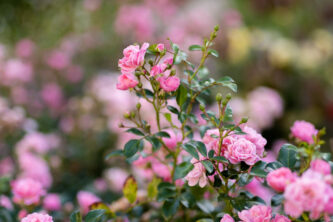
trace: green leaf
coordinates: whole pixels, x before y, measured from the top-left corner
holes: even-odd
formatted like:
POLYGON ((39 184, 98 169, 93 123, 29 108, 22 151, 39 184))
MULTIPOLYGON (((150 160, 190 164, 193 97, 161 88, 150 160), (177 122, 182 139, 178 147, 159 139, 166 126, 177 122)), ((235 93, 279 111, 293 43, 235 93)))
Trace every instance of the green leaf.
POLYGON ((126 180, 124 184, 123 191, 124 196, 125 196, 130 203, 134 203, 136 201, 137 191, 137 184, 135 178, 133 176, 129 176, 126 180))
POLYGON ((271 205, 275 207, 278 206, 280 206, 282 203, 284 199, 284 198, 283 194, 278 194, 274 195, 271 199, 271 205))
POLYGON ((207 150, 205 144, 199 141, 192 141, 191 143, 194 145, 201 154, 202 155, 205 157, 207 157, 207 150))
POLYGON ((176 65, 181 63, 182 62, 187 60, 187 54, 183 51, 179 51, 175 58, 174 59, 174 64, 176 65))
POLYGON ((208 160, 205 160, 201 161, 201 162, 209 173, 212 173, 214 170, 214 165, 208 160))
POLYGON ((225 112, 224 119, 223 117, 223 122, 232 122, 233 120, 233 113, 230 105, 228 104, 226 107, 225 112))
POLYGON ((158 185, 160 184, 161 180, 162 179, 154 177, 152 181, 148 184, 147 190, 147 194, 149 198, 153 199, 157 196, 158 192, 158 185))
POLYGON ((284 144, 281 148, 279 152, 277 160, 285 166, 291 169, 293 169, 296 163, 297 159, 297 147, 293 146, 295 145, 288 144, 284 144))
POLYGON ((156 132, 155 136, 163 137, 170 138, 170 137, 169 133, 168 133, 164 131, 161 131, 157 133, 156 132))
POLYGON ((192 45, 190 46, 189 47, 189 51, 201 51, 202 50, 202 46, 198 45, 192 45))
POLYGON ((267 164, 266 168, 268 171, 272 171, 282 167, 284 166, 279 162, 271 162, 267 164))
POLYGON ((178 115, 179 113, 178 109, 172 106, 168 105, 167 108, 169 111, 173 113, 178 115))
MULTIPOLYGON (((1 221, 8 222, 14 222, 13 218, 10 212, 5 208, 2 208, 1 206, 0 211, 0 221, 3 222, 1 221)), ((17 221, 16 219, 15 221, 17 221)))
POLYGON ((192 163, 188 162, 182 162, 182 163, 176 166, 174 176, 174 178, 172 179, 176 180, 182 178, 184 178, 194 167, 194 165, 192 163))
POLYGON ((93 211, 89 211, 87 215, 85 217, 84 221, 87 222, 95 222, 100 220, 100 218, 102 218, 105 212, 105 210, 91 210, 93 211))
POLYGON ((202 79, 208 76, 209 75, 209 71, 207 67, 201 67, 198 71, 197 76, 201 79, 202 79))
POLYGON ((213 160, 228 164, 228 160, 224 157, 220 156, 216 156, 210 159, 212 159, 213 160))
POLYGON ((107 160, 112 157, 117 156, 123 156, 124 154, 123 150, 115 150, 110 153, 106 155, 105 160, 107 160))
POLYGON ((172 216, 176 213, 179 206, 179 200, 177 199, 175 200, 169 200, 165 201, 162 207, 162 210, 163 214, 166 218, 170 218, 172 216))
POLYGON ((219 57, 219 53, 215 50, 214 49, 210 49, 209 48, 208 53, 215 57, 219 57))
POLYGON ((154 136, 149 136, 145 138, 147 139, 146 140, 150 142, 152 145, 153 151, 157 151, 161 146, 162 145, 158 138, 154 136))
POLYGON ((136 128, 131 128, 125 131, 131 133, 132 133, 139 136, 144 136, 144 133, 143 133, 139 130, 136 128))
POLYGON ((253 177, 254 176, 252 176, 247 173, 243 173, 245 174, 240 174, 238 182, 238 185, 241 186, 241 187, 246 185, 252 181, 253 177))
POLYGON ((188 191, 183 193, 182 193, 180 197, 180 201, 184 207, 188 208, 192 208, 195 204, 196 200, 192 193, 188 191))
POLYGON ((171 114, 169 113, 164 113, 164 116, 166 120, 170 123, 172 123, 171 114))
POLYGON ((176 194, 176 188, 173 184, 166 182, 161 182, 158 186, 157 202, 158 201, 163 201, 171 198, 175 196, 176 194))
POLYGON ((185 151, 186 151, 192 156, 196 159, 199 160, 199 156, 195 148, 192 144, 188 143, 187 144, 183 144, 182 146, 185 151))
POLYGON ((215 151, 213 150, 211 150, 208 152, 208 156, 210 159, 214 157, 215 151))
POLYGON ((124 153, 127 158, 131 157, 136 154, 139 149, 143 148, 143 141, 141 140, 133 139, 126 143, 124 149, 124 153))
POLYGON ((259 161, 255 163, 251 169, 250 175, 261 177, 266 177, 267 173, 268 174, 265 170, 267 163, 262 161, 259 161))
POLYGON ((176 100, 178 105, 181 106, 184 104, 187 98, 187 89, 183 86, 181 84, 177 90, 176 95, 176 100))

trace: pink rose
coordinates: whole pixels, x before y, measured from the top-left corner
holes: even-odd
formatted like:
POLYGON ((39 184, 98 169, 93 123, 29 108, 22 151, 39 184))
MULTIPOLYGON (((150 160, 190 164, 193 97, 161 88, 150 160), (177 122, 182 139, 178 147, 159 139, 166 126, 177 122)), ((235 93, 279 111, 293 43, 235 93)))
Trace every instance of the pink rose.
POLYGON ((206 172, 205 168, 202 164, 202 163, 195 159, 193 159, 190 161, 194 164, 194 168, 189 172, 185 178, 188 182, 189 187, 190 186, 195 186, 198 182, 200 187, 205 187, 207 184, 207 180, 208 180, 205 172, 206 172))
POLYGON ((293 217, 297 218, 304 212, 310 212, 310 218, 315 220, 320 217, 321 212, 323 212, 326 204, 328 200, 327 189, 327 184, 319 179, 314 178, 306 176, 302 176, 302 178, 297 179, 295 182, 287 186, 284 193, 285 202, 284 205, 284 209, 285 213, 293 217))
POLYGON ((67 52, 59 50, 54 50, 56 51, 51 52, 49 56, 46 59, 46 63, 52 68, 58 70, 62 70, 69 66, 71 63, 71 58, 69 54, 67 52))
POLYGON ((0 206, 1 206, 9 210, 13 210, 13 206, 11 201, 8 197, 4 195, 0 195, 0 206))
POLYGON ((42 196, 46 194, 42 186, 42 184, 32 179, 28 178, 23 178, 12 182, 11 184, 13 195, 13 201, 16 203, 22 203, 26 205, 38 204, 42 196))
POLYGON ((164 72, 167 67, 167 65, 163 63, 161 64, 159 64, 152 67, 150 74, 151 76, 155 76, 160 74, 164 72))
POLYGON ((254 144, 256 145, 256 152, 258 156, 262 157, 264 152, 264 148, 267 142, 266 140, 261 134, 257 133, 257 131, 250 127, 246 126, 243 129, 243 131, 247 134, 243 135, 244 137, 245 138, 250 141, 254 144))
POLYGON ((244 210, 238 213, 238 215, 242 222, 269 222, 271 218, 272 217, 271 212, 272 211, 270 207, 262 205, 254 205, 256 206, 252 206, 249 210, 244 210))
POLYGON ((169 167, 162 163, 157 160, 154 159, 154 161, 152 161, 151 166, 152 169, 155 174, 160 177, 164 179, 162 180, 169 181, 171 178, 171 169, 169 169, 169 167))
POLYGON ((274 218, 274 219, 271 220, 271 222, 291 222, 291 220, 285 216, 277 214, 274 218))
POLYGON ((275 191, 279 192, 283 192, 288 184, 289 184, 295 181, 296 177, 291 171, 289 168, 283 167, 270 172, 267 176, 267 181, 268 185, 272 187, 275 191))
POLYGON ((170 130, 165 131, 170 135, 170 138, 163 137, 162 139, 165 144, 168 148, 173 149, 177 146, 177 143, 181 141, 182 137, 180 133, 177 133, 177 135, 174 131, 170 130))
POLYGON ((209 129, 211 130, 207 130, 203 138, 203 144, 204 142, 209 150, 214 150, 216 154, 216 155, 220 155, 218 154, 219 144, 219 134, 220 134, 218 129, 209 129))
POLYGON ((18 59, 9 59, 3 66, 3 75, 2 80, 6 85, 10 85, 14 84, 18 82, 28 82, 32 79, 33 75, 33 68, 31 64, 27 63, 24 62, 18 59))
POLYGON ((117 86, 116 84, 117 89, 122 90, 126 90, 130 88, 134 88, 138 83, 138 81, 134 79, 134 76, 129 74, 125 75, 127 74, 123 74, 118 77, 118 81, 117 86))
POLYGON ((161 77, 157 79, 159 82, 161 87, 164 91, 169 92, 176 91, 178 88, 180 84, 180 79, 178 77, 174 76, 170 76, 168 77, 161 77))
POLYGON ((95 204, 93 203, 99 202, 101 201, 99 197, 98 197, 92 193, 87 191, 80 191, 77 195, 78 203, 84 214, 86 214, 89 210, 90 205, 95 204))
POLYGON ((316 159, 311 162, 311 168, 312 170, 320 173, 324 175, 330 175, 331 173, 331 167, 329 163, 325 161, 320 159, 316 159))
POLYGON ((141 49, 137 46, 131 45, 124 49, 123 52, 124 57, 123 58, 119 60, 118 65, 121 69, 121 73, 127 75, 133 75, 135 71, 138 67, 143 65, 144 61, 144 57, 147 49, 150 45, 148 43, 144 43, 141 48, 141 49))
POLYGON ((164 44, 161 43, 156 45, 158 46, 156 47, 158 50, 160 52, 164 51, 165 47, 164 44))
POLYGON ((222 222, 234 222, 234 220, 229 214, 225 214, 221 220, 219 221, 222 222))
POLYGON ((59 211, 61 208, 61 202, 60 198, 58 194, 51 194, 51 193, 46 195, 43 201, 43 208, 50 211, 59 211))
POLYGON ((53 221, 52 217, 47 214, 35 213, 31 213, 33 214, 30 214, 25 217, 20 221, 22 222, 53 222, 53 221))
POLYGON ((259 159, 256 153, 256 146, 251 142, 244 138, 240 138, 235 140, 232 144, 228 145, 224 153, 224 155, 232 164, 236 164, 241 162, 242 161, 249 165, 254 165, 258 160, 259 159))
POLYGON ((308 122, 304 121, 295 121, 292 127, 291 128, 291 132, 294 137, 300 140, 311 144, 311 143, 315 142, 313 140, 313 136, 316 136, 318 132, 312 124, 308 122))
POLYGON ((35 48, 35 43, 28 39, 21 39, 16 45, 15 52, 16 50, 16 55, 20 57, 28 57, 32 55, 35 48))

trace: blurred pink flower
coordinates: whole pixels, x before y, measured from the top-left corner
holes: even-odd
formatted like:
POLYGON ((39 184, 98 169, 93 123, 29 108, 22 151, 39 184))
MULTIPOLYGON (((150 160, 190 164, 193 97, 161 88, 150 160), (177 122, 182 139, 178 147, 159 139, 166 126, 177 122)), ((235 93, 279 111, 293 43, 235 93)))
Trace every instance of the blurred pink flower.
POLYGON ((0 160, 0 176, 6 176, 11 175, 14 171, 14 164, 13 160, 9 157, 5 157, 5 158, 0 160))
POLYGON ((22 222, 53 222, 53 221, 52 217, 47 214, 35 213, 31 213, 33 214, 30 214, 25 217, 20 221, 22 222))
POLYGON ((1 206, 9 210, 13 210, 13 206, 11 201, 8 197, 4 195, 0 195, 0 206, 1 206))
POLYGON ((180 79, 178 77, 174 76, 165 77, 163 76, 164 77, 159 77, 157 80, 160 82, 160 86, 164 91, 169 92, 176 91, 178 88, 180 84, 180 79))
POLYGON ((274 218, 274 219, 271 220, 271 222, 291 222, 291 220, 285 216, 277 214, 276 214, 274 218))
POLYGON ((91 11, 95 11, 100 8, 102 2, 100 1, 102 0, 84 0, 83 5, 86 10, 91 11))
POLYGON ((223 217, 224 218, 221 218, 220 222, 234 222, 234 220, 229 214, 225 214, 223 217))
POLYGON ((162 139, 165 144, 168 148, 173 149, 177 146, 177 143, 181 141, 182 137, 180 133, 178 132, 175 133, 174 131, 170 130, 165 130, 170 136, 170 138, 164 137, 162 139))
POLYGON ((312 170, 320 173, 324 175, 330 175, 331 173, 331 167, 329 163, 325 161, 320 159, 316 159, 311 162, 311 168, 312 170))
POLYGON ((272 211, 270 207, 262 205, 254 205, 256 206, 252 206, 249 210, 244 210, 238 213, 238 215, 241 221, 244 222, 255 222, 253 221, 260 222, 270 222, 272 216, 271 213, 272 211))
POLYGON ((267 176, 267 181, 268 185, 272 187, 275 191, 279 192, 283 192, 288 185, 296 180, 296 175, 293 174, 289 168, 283 167, 270 172, 267 176))
POLYGON ((112 189, 115 191, 120 192, 122 189, 125 181, 129 175, 124 169, 118 168, 110 168, 105 172, 105 176, 112 189))
POLYGON ((67 69, 66 74, 66 78, 69 82, 74 83, 76 83, 80 81, 83 77, 83 72, 81 67, 77 65, 70 65, 67 69))
POLYGON ((135 39, 139 41, 148 40, 152 38, 154 33, 155 28, 154 19, 151 9, 143 5, 123 5, 118 11, 117 16, 115 22, 115 29, 118 34, 125 36, 131 36, 135 39))
POLYGON ((54 83, 49 83, 44 85, 42 90, 41 92, 41 96, 43 100, 49 108, 53 109, 58 110, 62 107, 64 98, 63 95, 62 89, 60 88, 58 84, 54 83))
POLYGON ((77 199, 81 209, 85 215, 89 210, 90 205, 95 204, 93 203, 100 202, 101 200, 101 199, 92 193, 87 191, 80 191, 77 195, 77 199))
POLYGON ((16 55, 20 57, 30 57, 33 53, 35 49, 35 43, 29 39, 21 39, 16 45, 16 55))
POLYGON ((60 198, 58 194, 50 193, 46 195, 43 201, 43 208, 50 211, 59 211, 61 208, 61 202, 60 198))
POLYGON ((315 128, 314 125, 308 122, 302 120, 300 121, 295 121, 292 127, 291 128, 291 132, 294 137, 300 140, 308 143, 311 144, 315 141, 313 141, 313 136, 316 136, 318 132, 315 128))
POLYGON ((24 178, 22 179, 18 179, 14 181, 11 182, 11 184, 13 195, 13 200, 14 202, 19 204, 20 203, 26 205, 38 204, 40 202, 40 198, 44 195, 45 195, 45 191, 40 183, 30 178, 24 178))
POLYGON ((64 51, 58 50, 54 50, 56 51, 51 52, 46 59, 46 63, 52 68, 58 70, 62 70, 69 66, 71 62, 71 57, 64 51))
POLYGON ((23 82, 23 83, 31 81, 33 74, 33 68, 30 63, 26 63, 18 59, 10 59, 4 64, 3 71, 1 78, 2 78, 2 82, 7 85, 12 85, 14 84, 23 82))
POLYGON ((123 74, 118 77, 117 89, 122 90, 127 90, 131 88, 134 88, 138 83, 138 81, 133 78, 135 77, 131 74, 123 74))

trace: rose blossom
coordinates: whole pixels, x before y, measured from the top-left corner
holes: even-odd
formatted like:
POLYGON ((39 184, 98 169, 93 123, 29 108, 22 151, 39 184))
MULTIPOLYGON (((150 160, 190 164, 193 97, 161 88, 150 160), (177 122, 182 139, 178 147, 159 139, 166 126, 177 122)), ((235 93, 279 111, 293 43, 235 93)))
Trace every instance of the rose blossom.
POLYGON ((60 198, 58 194, 51 194, 51 193, 46 195, 43 201, 43 208, 45 208, 47 210, 53 211, 57 211, 61 209, 61 202, 60 198))
POLYGON ((303 121, 295 121, 292 127, 291 128, 291 132, 294 137, 300 140, 311 144, 311 143, 315 142, 313 140, 313 136, 317 136, 315 135, 319 132, 315 129, 314 125, 308 122, 301 120, 303 121))
POLYGON ((244 138, 240 138, 236 140, 232 143, 233 144, 228 145, 224 153, 224 155, 232 164, 236 164, 242 161, 249 165, 254 165, 258 160, 259 159, 256 153, 256 146, 251 142, 244 138))
POLYGON ((150 74, 151 76, 155 76, 160 74, 164 72, 167 67, 168 66, 164 63, 160 64, 159 64, 152 67, 150 74))
POLYGON ((257 133, 257 131, 252 128, 248 126, 246 126, 242 129, 246 134, 242 136, 256 145, 256 151, 257 155, 262 157, 264 152, 264 148, 267 142, 266 140, 261 134, 257 133))
POLYGON ((160 43, 161 44, 157 44, 156 48, 157 48, 159 52, 165 51, 164 50, 165 48, 164 44, 160 43))
POLYGON ((270 207, 262 205, 254 205, 256 206, 252 206, 249 210, 244 210, 238 213, 238 215, 242 222, 255 222, 253 221, 260 222, 269 222, 271 218, 272 217, 271 212, 272 211, 270 207))
POLYGON ((202 164, 202 163, 195 159, 193 159, 192 158, 191 163, 194 164, 194 168, 189 172, 185 178, 188 182, 189 187, 190 186, 195 186, 198 182, 200 187, 205 187, 207 183, 207 177, 205 173, 206 172, 205 168, 202 164))
POLYGON ((118 81, 117 86, 116 84, 117 89, 122 90, 126 90, 130 88, 134 88, 138 83, 138 81, 134 79, 134 76, 130 74, 123 74, 118 77, 118 81))
POLYGON ((177 143, 181 141, 182 137, 180 133, 175 133, 174 131, 170 130, 166 130, 166 131, 170 136, 170 138, 163 137, 162 139, 165 144, 168 148, 173 149, 177 146, 177 143))
POLYGON ((90 205, 95 204, 93 203, 99 202, 101 201, 99 197, 98 197, 92 193, 87 191, 80 191, 77 195, 78 202, 80 206, 83 211, 83 213, 87 213, 89 210, 90 205))
POLYGON ((24 179, 19 179, 11 183, 13 195, 14 195, 13 200, 16 203, 23 203, 26 205, 38 204, 40 200, 40 199, 45 193, 41 184, 41 183, 29 178, 22 178, 24 179))
POLYGON ((144 43, 140 49, 138 45, 131 45, 124 49, 123 52, 124 57, 123 58, 119 60, 118 65, 121 69, 121 73, 127 75, 133 75, 135 71, 138 67, 143 65, 144 61, 144 57, 147 49, 150 45, 148 43, 144 43))
POLYGON ((285 216, 277 214, 274 218, 274 219, 271 220, 271 222, 291 222, 291 220, 285 216))
POLYGON ((325 161, 320 159, 316 159, 311 162, 311 168, 312 170, 320 173, 324 175, 330 175, 331 173, 331 167, 329 163, 325 161))
POLYGON ((22 222, 53 222, 53 221, 52 217, 47 214, 35 213, 31 213, 33 214, 30 214, 25 217, 20 221, 22 222))
POLYGON ((220 222, 234 222, 234 220, 229 214, 225 214, 223 217, 224 218, 221 218, 220 222))
POLYGON ((284 205, 284 209, 285 213, 291 216, 296 218, 300 216, 303 212, 308 211, 310 212, 310 218, 315 220, 319 218, 321 213, 324 209, 329 197, 327 195, 327 184, 319 179, 307 176, 302 176, 302 178, 297 179, 295 182, 287 186, 284 193, 285 202, 284 205))
POLYGON ((164 76, 157 79, 159 82, 161 87, 164 91, 169 92, 176 91, 178 88, 180 84, 180 79, 178 77, 174 76, 164 77, 164 76))
POLYGON ((283 192, 288 184, 289 184, 295 181, 296 177, 291 171, 289 168, 283 167, 270 172, 267 176, 267 181, 268 185, 272 187, 275 191, 279 192, 283 192))

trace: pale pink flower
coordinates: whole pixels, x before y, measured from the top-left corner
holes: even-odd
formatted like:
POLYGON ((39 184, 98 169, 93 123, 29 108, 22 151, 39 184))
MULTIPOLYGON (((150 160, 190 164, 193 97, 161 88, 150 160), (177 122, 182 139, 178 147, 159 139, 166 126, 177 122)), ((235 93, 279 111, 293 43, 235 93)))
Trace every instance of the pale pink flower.
POLYGON ((83 72, 81 67, 77 65, 72 65, 68 67, 66 73, 66 78, 69 82, 74 83, 76 83, 80 81, 83 77, 83 72))
POLYGON ((300 121, 295 121, 292 127, 291 128, 291 132, 294 137, 300 140, 311 144, 315 141, 313 141, 313 136, 316 136, 318 132, 319 131, 315 129, 314 125, 308 122, 302 120, 300 121))
POLYGON ((151 167, 154 173, 158 176, 162 178, 163 178, 164 181, 170 181, 171 179, 171 169, 169 167, 155 159, 151 164, 151 167))
POLYGON ((153 14, 151 9, 143 5, 123 5, 118 11, 115 21, 115 29, 117 33, 126 37, 131 36, 135 39, 141 41, 151 39, 153 35, 155 27, 154 19, 153 14))
POLYGON ((95 11, 100 8, 101 4, 101 0, 84 0, 83 5, 86 10, 91 11, 95 11))
POLYGON ((16 50, 16 55, 20 57, 30 57, 33 53, 35 49, 35 43, 29 39, 21 39, 16 45, 15 52, 16 50))
POLYGON ((134 79, 134 76, 129 74, 125 75, 127 74, 123 74, 118 77, 118 81, 117 86, 116 84, 117 89, 122 90, 126 90, 130 88, 134 88, 138 83, 138 81, 134 79))
POLYGON ((15 181, 12 181, 11 185, 13 194, 13 201, 16 203, 21 203, 25 205, 27 205, 38 204, 42 196, 45 195, 45 191, 42 186, 39 182, 29 178, 22 178, 24 179, 19 179, 15 181))
POLYGON ((223 217, 224 218, 221 218, 220 222, 234 222, 234 220, 229 214, 225 214, 223 217))
POLYGON ((331 167, 329 163, 325 161, 320 159, 316 159, 311 162, 311 168, 312 170, 320 173, 324 175, 330 175, 331 173, 331 167))
POLYGON ((285 213, 291 216, 296 218, 300 216, 304 212, 310 212, 310 218, 315 220, 319 218, 322 211, 324 211, 326 203, 327 203, 329 196, 327 196, 327 184, 322 180, 307 176, 302 176, 302 178, 297 179, 295 182, 287 186, 284 193, 285 202, 284 205, 284 209, 285 213))
POLYGON ((166 130, 166 131, 170 136, 170 138, 164 137, 162 139, 165 144, 168 148, 173 149, 177 146, 177 143, 181 141, 182 137, 180 133, 179 132, 175 133, 174 131, 170 130, 166 130))
POLYGON ((146 52, 147 48, 149 47, 149 43, 144 43, 141 48, 137 45, 131 45, 127 47, 123 50, 123 54, 124 56, 123 58, 119 60, 118 65, 121 69, 121 73, 125 75, 133 75, 135 71, 138 67, 143 65, 146 52))
POLYGON ((165 77, 163 76, 164 77, 160 77, 156 80, 158 80, 160 84, 160 86, 164 91, 169 92, 176 91, 178 88, 180 84, 180 79, 178 77, 174 76, 165 77))
POLYGON ((325 207, 324 211, 329 214, 332 215, 333 213, 333 189, 331 187, 327 187, 327 190, 326 195, 329 197, 327 203, 326 202, 325 207))
POLYGON ((80 191, 77 195, 77 199, 80 206, 84 214, 88 212, 89 210, 90 205, 95 204, 93 203, 100 202, 101 200, 101 199, 92 193, 87 191, 80 191))
POLYGON ((43 201, 43 208, 50 211, 59 211, 61 208, 61 202, 60 198, 58 194, 51 193, 46 195, 43 201))
POLYGON ((235 140, 232 144, 228 145, 225 151, 224 150, 224 155, 232 164, 236 164, 241 162, 242 161, 249 165, 254 165, 259 159, 257 154, 256 153, 256 146, 251 142, 244 138, 240 138, 235 140))
POLYGON ((200 187, 204 187, 207 185, 208 179, 206 175, 206 171, 204 166, 203 166, 201 162, 195 159, 192 159, 191 162, 192 163, 194 164, 194 168, 189 172, 185 178, 188 182, 189 187, 190 186, 195 186, 198 182, 200 187))
POLYGON ((262 205, 254 205, 256 206, 252 206, 249 210, 244 210, 238 213, 238 215, 241 221, 244 222, 270 222, 272 216, 271 214, 272 210, 270 207, 262 205))
POLYGON ((25 217, 20 221, 22 222, 53 222, 53 221, 52 217, 47 214, 35 213, 31 213, 33 214, 30 214, 25 217))
POLYGON ((219 136, 220 134, 218 129, 210 129, 208 130, 207 130, 203 138, 203 143, 205 143, 206 147, 210 150, 214 150, 217 155, 219 155, 218 152, 219 146, 218 148, 219 142, 219 136))
POLYGON ((276 214, 274 218, 274 219, 271 220, 271 222, 291 222, 291 220, 285 216, 277 214, 276 214))
POLYGON ((129 175, 124 169, 118 168, 110 168, 105 172, 105 176, 112 189, 118 192, 122 190, 124 183, 129 175))
POLYGON ((244 188, 252 194, 261 198, 267 203, 269 203, 271 199, 274 194, 270 189, 263 185, 261 181, 260 182, 257 178, 253 178, 251 182, 247 184, 244 188))
POLYGON ((32 64, 26 63, 18 59, 10 59, 4 64, 3 71, 2 82, 8 85, 10 85, 23 82, 23 83, 28 82, 32 79, 33 73, 33 69, 31 65, 32 64))
POLYGON ((41 92, 41 96, 43 100, 49 108, 57 110, 61 108, 64 100, 62 90, 57 83, 49 83, 44 85, 42 90, 41 92))
POLYGON ((52 68, 58 70, 62 70, 69 66, 71 62, 71 58, 69 54, 64 51, 58 50, 54 50, 56 51, 51 52, 47 58, 46 59, 46 63, 52 68))
POLYGON ((25 209, 21 209, 18 213, 18 217, 21 221, 21 219, 28 215, 28 213, 25 209))
POLYGON ((12 174, 13 172, 14 174, 14 164, 13 160, 9 157, 5 157, 5 158, 0 160, 0 176, 7 176, 12 174))
POLYGON ((288 185, 296 180, 296 176, 292 173, 290 169, 285 167, 283 167, 270 172, 267 176, 267 181, 268 185, 272 187, 275 191, 279 192, 283 192, 288 185))
POLYGON ((1 206, 9 210, 12 210, 13 208, 12 202, 11 201, 8 197, 4 195, 0 195, 0 206, 1 206))

